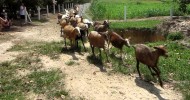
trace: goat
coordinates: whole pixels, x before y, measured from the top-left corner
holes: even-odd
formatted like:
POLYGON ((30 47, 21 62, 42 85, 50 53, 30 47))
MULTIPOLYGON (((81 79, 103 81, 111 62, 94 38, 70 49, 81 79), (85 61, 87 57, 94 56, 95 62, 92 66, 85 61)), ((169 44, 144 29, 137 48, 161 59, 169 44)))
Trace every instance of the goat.
POLYGON ((83 23, 79 23, 78 22, 77 27, 80 27, 80 29, 87 33, 87 37, 88 36, 88 32, 89 28, 88 24, 83 23))
POLYGON ((85 31, 80 29, 80 34, 82 35, 77 35, 77 38, 76 36, 75 40, 77 44, 76 43, 78 49, 78 40, 80 39, 81 40, 85 51, 86 51, 85 45, 84 44, 83 37, 85 37, 85 31))
POLYGON ((92 50, 93 55, 95 56, 94 51, 94 47, 98 47, 99 49, 100 55, 101 57, 101 52, 100 48, 104 48, 103 49, 106 55, 107 59, 107 61, 109 61, 108 58, 107 54, 105 50, 105 41, 107 37, 105 34, 99 33, 95 31, 91 31, 88 36, 88 39, 90 43, 90 46, 92 50))
POLYGON ((154 47, 155 50, 152 50, 147 46, 143 44, 137 44, 133 46, 135 49, 135 54, 137 63, 136 65, 138 73, 140 77, 141 78, 142 78, 139 70, 139 62, 143 63, 143 64, 147 65, 153 77, 154 77, 156 74, 159 80, 160 86, 163 87, 163 84, 160 77, 160 73, 161 73, 157 65, 158 61, 160 56, 168 57, 167 52, 164 46, 162 45, 154 47), (155 72, 154 74, 152 71, 152 70, 155 72))
POLYGON ((56 24, 59 24, 61 19, 65 19, 69 17, 69 11, 65 9, 66 14, 65 12, 65 14, 58 13, 57 17, 58 19, 58 23, 56 24))
POLYGON ((96 21, 94 22, 93 23, 93 27, 95 27, 97 25, 103 25, 103 23, 96 21))
POLYGON ((72 16, 69 20, 72 26, 75 27, 77 26, 77 18, 73 17, 72 16))
POLYGON ((122 59, 122 53, 123 53, 122 49, 125 44, 126 46, 130 47, 130 43, 129 42, 130 38, 128 39, 124 39, 119 35, 115 32, 111 31, 108 31, 108 38, 109 36, 108 43, 108 49, 109 47, 110 42, 114 47, 115 47, 119 49, 120 49, 121 57, 122 59))
POLYGON ((89 29, 93 24, 93 22, 87 19, 83 19, 83 23, 87 24, 88 26, 89 29))
POLYGON ((106 19, 102 25, 96 25, 94 26, 94 30, 98 32, 104 32, 108 31, 109 27, 109 23, 106 19))
POLYGON ((79 12, 79 7, 78 6, 74 6, 74 9, 70 9, 69 13, 70 11, 69 16, 72 17, 76 16, 79 12))
POLYGON ((69 23, 68 19, 61 19, 59 23, 61 27, 61 35, 60 35, 62 38, 63 34, 63 30, 66 25, 69 25, 69 23))
POLYGON ((80 28, 78 27, 74 27, 71 25, 66 25, 63 30, 64 34, 63 37, 65 40, 65 46, 67 49, 66 43, 66 39, 67 37, 70 41, 72 47, 72 43, 73 41, 76 45, 75 41, 77 37, 78 36, 82 35, 80 33, 80 28))

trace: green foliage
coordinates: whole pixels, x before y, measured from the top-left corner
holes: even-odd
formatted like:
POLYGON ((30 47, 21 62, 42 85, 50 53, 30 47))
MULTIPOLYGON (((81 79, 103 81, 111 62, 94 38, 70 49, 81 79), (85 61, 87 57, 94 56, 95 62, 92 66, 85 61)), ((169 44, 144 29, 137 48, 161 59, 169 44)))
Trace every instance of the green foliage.
POLYGON ((119 29, 134 28, 154 28, 159 24, 161 23, 161 20, 144 20, 142 21, 134 21, 120 22, 113 22, 110 24, 110 28, 115 29, 119 29))
POLYGON ((91 9, 92 13, 97 16, 94 16, 93 20, 94 19, 95 20, 105 18, 106 15, 105 14, 106 10, 105 5, 101 5, 102 2, 98 2, 98 0, 94 0, 93 3, 93 4, 90 9, 91 9))
POLYGON ((94 0, 90 8, 93 15, 93 19, 109 19, 107 18, 114 19, 124 19, 124 6, 127 6, 127 18, 140 18, 145 17, 162 16, 168 16, 170 15, 169 11, 170 13, 171 4, 173 7, 174 15, 181 15, 181 14, 178 9, 178 3, 172 2, 173 1, 168 1, 163 3, 162 1, 154 0, 149 1, 145 0, 140 1, 140 2, 135 0, 131 1, 132 0, 113 0, 109 1, 103 0, 94 0), (104 14, 99 15, 98 13, 97 15, 97 11, 105 12, 104 13, 104 14), (100 16, 102 17, 99 17, 100 16))
POLYGON ((174 33, 170 33, 168 34, 167 39, 172 40, 172 41, 179 40, 184 38, 183 34, 181 32, 178 32, 174 33))

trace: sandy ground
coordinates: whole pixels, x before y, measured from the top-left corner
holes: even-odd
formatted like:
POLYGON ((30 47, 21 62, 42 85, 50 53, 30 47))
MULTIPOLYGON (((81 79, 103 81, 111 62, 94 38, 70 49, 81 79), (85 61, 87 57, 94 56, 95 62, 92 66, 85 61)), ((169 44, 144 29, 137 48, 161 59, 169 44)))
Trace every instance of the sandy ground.
MULTIPOLYGON (((65 86, 72 98, 77 99, 82 98, 88 100, 166 100, 164 99, 171 100, 183 100, 181 93, 175 90, 170 86, 166 84, 164 89, 159 86, 158 83, 152 84, 146 82, 142 80, 140 80, 136 74, 130 76, 126 75, 118 74, 108 74, 108 72, 101 72, 99 67, 95 65, 91 64, 87 61, 88 52, 80 54, 76 52, 67 54, 63 53, 58 60, 53 60, 46 56, 42 56, 40 57, 44 66, 44 69, 47 70, 55 68, 59 69, 66 74, 65 81, 65 86), (71 66, 65 64, 69 61, 73 61, 76 63, 71 66)), ((17 32, 7 32, 6 34, 13 35, 14 38, 0 42, 0 62, 13 59, 22 52, 8 52, 7 50, 17 43, 21 42, 30 41, 43 41, 47 42, 54 41, 58 41, 62 40, 59 33, 60 27, 56 22, 56 18, 54 15, 50 20, 50 21, 42 24, 38 24, 34 26, 30 26, 18 27, 24 30, 17 32)), ((32 96, 32 92, 30 98, 31 99, 41 98, 39 97, 32 96)), ((106 68, 106 70, 111 70, 111 68, 106 68)), ((5 35, 0 35, 2 37, 5 35)))

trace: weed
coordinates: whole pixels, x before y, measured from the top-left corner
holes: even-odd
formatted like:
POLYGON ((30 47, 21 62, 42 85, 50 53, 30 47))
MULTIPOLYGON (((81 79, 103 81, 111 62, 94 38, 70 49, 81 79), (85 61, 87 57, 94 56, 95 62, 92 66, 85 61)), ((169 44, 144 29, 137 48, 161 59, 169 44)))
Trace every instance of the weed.
POLYGON ((175 33, 169 33, 167 37, 167 39, 174 41, 177 40, 183 39, 184 37, 181 32, 177 32, 175 33))
POLYGON ((69 66, 71 66, 75 64, 75 62, 71 60, 71 61, 66 62, 65 64, 69 66))

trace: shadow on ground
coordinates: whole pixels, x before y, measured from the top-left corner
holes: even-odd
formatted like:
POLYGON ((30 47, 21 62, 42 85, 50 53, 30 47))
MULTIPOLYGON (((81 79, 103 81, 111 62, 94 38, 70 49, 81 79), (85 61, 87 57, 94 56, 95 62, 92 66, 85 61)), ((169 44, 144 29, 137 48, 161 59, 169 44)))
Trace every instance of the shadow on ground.
POLYGON ((138 77, 136 77, 135 81, 136 85, 146 90, 150 93, 155 95, 155 97, 156 95, 159 100, 167 100, 161 96, 160 93, 161 90, 155 87, 154 84, 149 83, 144 81, 138 77))
POLYGON ((65 48, 67 47, 63 47, 61 51, 61 53, 62 53, 72 56, 73 60, 79 60, 75 54, 77 52, 79 55, 84 56, 83 52, 82 54, 83 49, 82 51, 81 47, 76 48, 76 47, 73 48, 69 47, 65 48))
MULTIPOLYGON (((96 57, 92 55, 88 55, 90 56, 87 56, 87 60, 88 62, 93 64, 100 69, 101 72, 106 72, 106 69, 102 66, 104 66, 101 58, 96 57)), ((101 55, 100 54, 100 56, 101 56, 101 55)))

